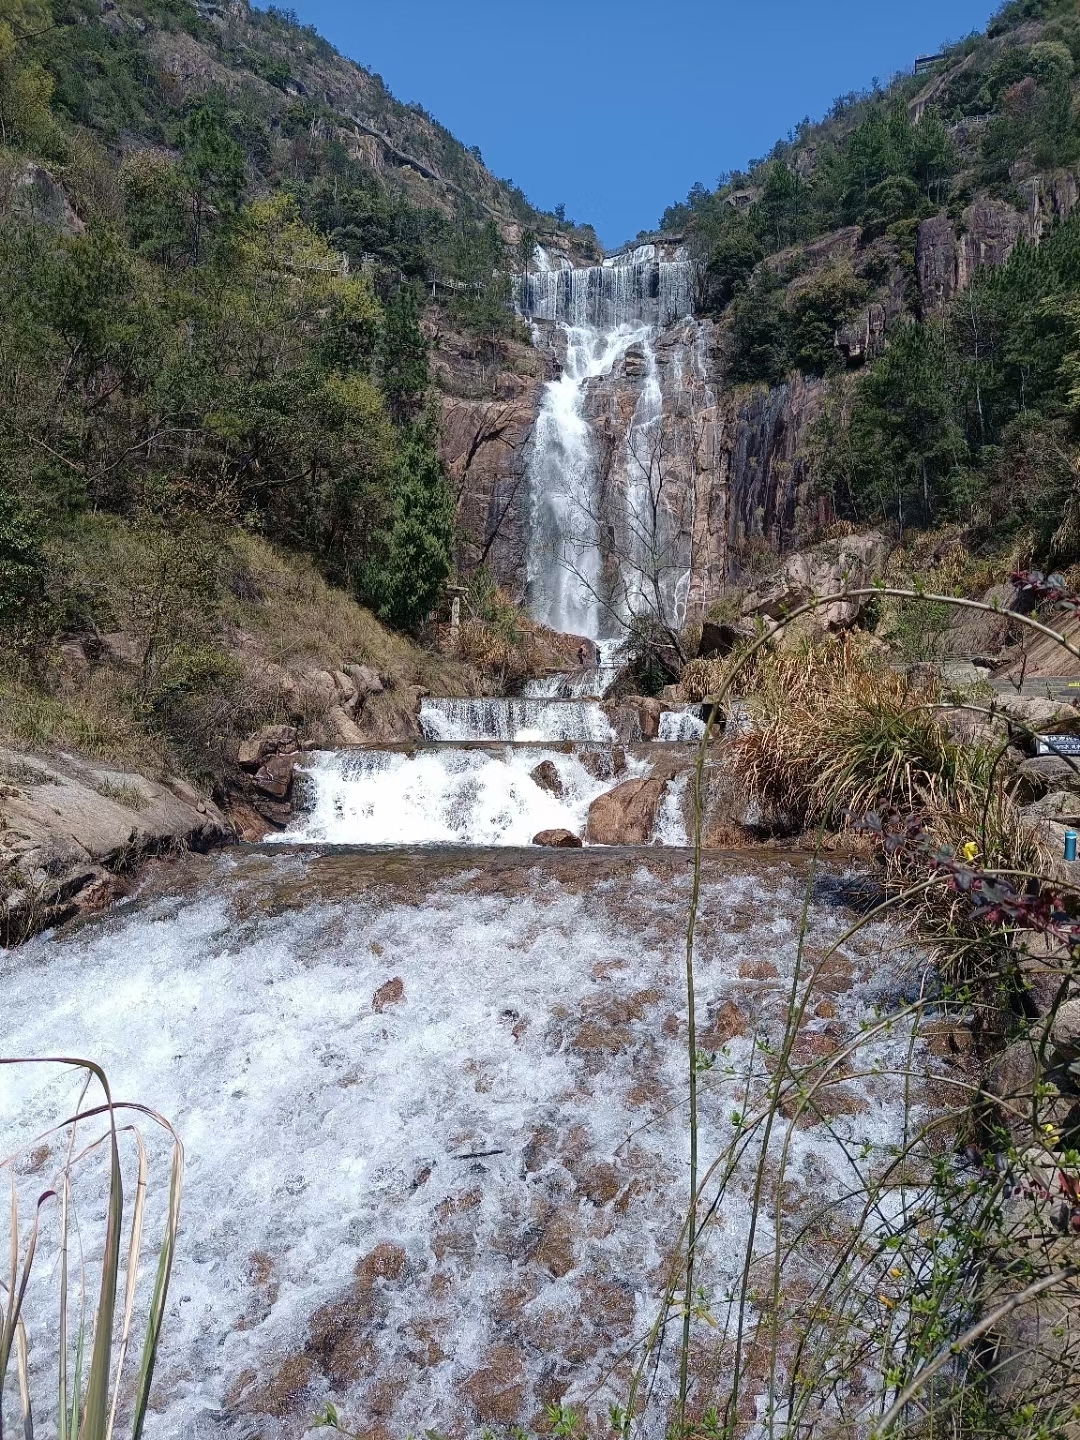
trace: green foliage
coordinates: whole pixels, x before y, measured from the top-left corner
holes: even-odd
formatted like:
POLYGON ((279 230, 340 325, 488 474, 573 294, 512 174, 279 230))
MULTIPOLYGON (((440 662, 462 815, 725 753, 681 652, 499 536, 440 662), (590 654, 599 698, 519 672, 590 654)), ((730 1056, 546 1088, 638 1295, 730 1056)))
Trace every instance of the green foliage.
POLYGON ((411 287, 401 286, 387 303, 379 358, 380 376, 391 414, 401 423, 414 419, 422 405, 430 381, 428 362, 428 347, 419 325, 419 311, 415 292, 411 287))
POLYGON ((183 158, 180 170, 191 204, 192 261, 197 265, 202 257, 203 238, 208 212, 227 213, 234 209, 244 183, 243 155, 239 146, 229 135, 219 115, 213 109, 203 106, 195 110, 185 123, 183 139, 183 158))
POLYGON ((0 472, 0 631, 5 632, 16 645, 33 639, 38 628, 44 621, 44 558, 42 553, 40 529, 14 490, 0 472))
POLYGON ((782 383, 791 367, 790 325, 772 276, 762 271, 755 278, 751 285, 737 297, 732 307, 731 347, 728 370, 729 378, 736 383, 765 383, 773 386, 782 383))
POLYGON ((900 330, 864 380, 858 385, 848 413, 842 418, 828 417, 819 430, 817 472, 836 499, 841 512, 859 520, 894 519, 902 528, 909 523, 932 523, 943 507, 947 509, 955 476, 968 457, 966 441, 956 415, 951 354, 937 327, 912 324, 900 330))
POLYGON ((792 359, 803 373, 821 375, 839 364, 834 341, 837 327, 866 296, 866 286, 845 266, 832 266, 799 290, 790 303, 792 359))
POLYGON ((432 437, 420 427, 415 427, 405 436, 397 468, 393 522, 384 559, 378 564, 370 580, 371 596, 380 617, 403 629, 414 628, 424 620, 437 599, 453 564, 454 498, 432 437))
POLYGON ((20 140, 39 145, 47 140, 52 124, 49 110, 52 82, 44 68, 32 58, 28 49, 33 37, 49 25, 49 12, 44 0, 3 0, 0 4, 0 143, 9 144, 20 140))
POLYGON ((1080 406, 1080 219, 1071 219, 1055 228, 1039 246, 1021 243, 1003 266, 978 272, 940 318, 894 331, 888 347, 846 397, 835 394, 817 423, 813 452, 813 471, 842 514, 856 520, 889 518, 908 526, 950 517, 964 520, 982 545, 1001 546, 1022 535, 1038 555, 1066 565, 1080 554, 1076 474, 1071 457, 1070 427, 1080 406))
POLYGON ((764 383, 778 386, 794 368, 808 374, 823 375, 840 364, 834 342, 837 327, 866 296, 866 286, 845 266, 831 266, 797 288, 786 304, 776 275, 763 270, 737 296, 731 308, 732 320, 728 374, 735 383, 764 383))

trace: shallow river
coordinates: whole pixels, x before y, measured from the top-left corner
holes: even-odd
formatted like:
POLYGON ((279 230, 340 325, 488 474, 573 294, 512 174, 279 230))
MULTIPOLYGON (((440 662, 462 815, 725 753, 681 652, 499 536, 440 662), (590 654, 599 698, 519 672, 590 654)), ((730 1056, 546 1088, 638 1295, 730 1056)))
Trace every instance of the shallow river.
MULTIPOLYGON (((626 1396, 629 1351, 654 1320, 683 1215, 687 1175, 684 936, 691 870, 686 852, 381 850, 329 852, 272 847, 160 867, 138 900, 68 934, 42 937, 1 960, 5 1055, 90 1055, 104 1066, 117 1097, 150 1105, 174 1122, 187 1150, 183 1219, 148 1436, 301 1433, 319 1406, 333 1398, 350 1423, 383 1435, 476 1433, 484 1424, 531 1423, 555 1400, 601 1415, 626 1396)), ((699 1045, 719 1059, 703 1080, 704 1156, 729 1143, 758 1036, 778 1035, 788 1006, 808 867, 795 857, 707 857, 697 956, 699 1045)), ((791 1163, 790 1212, 837 1193, 849 1177, 849 1153, 884 1154, 899 1126, 901 1083, 882 1075, 855 1082, 831 1119, 797 1129, 791 1163)), ((878 924, 844 945, 805 1028, 807 1043, 840 1044, 897 988, 896 935, 878 924)), ((719 1327, 702 1326, 693 1366, 703 1386, 722 1383, 724 1295, 742 1267, 747 1230, 747 1174, 721 1204, 702 1253, 701 1280, 719 1327)), ((69 1073, 0 1069, 0 1135, 5 1152, 27 1142, 74 1106, 79 1086, 69 1073)), ((852 922, 835 876, 814 881, 808 947, 818 953, 852 922)), ((101 1183, 88 1179, 79 1198, 87 1254, 100 1245, 101 1183)), ((56 1143, 24 1165, 19 1186, 28 1201, 47 1184, 60 1156, 56 1143)), ((30 1291, 31 1340, 48 1349, 50 1271, 30 1291)), ((665 1351, 650 1399, 658 1433, 672 1393, 672 1357, 665 1351)), ((164 1207, 165 1149, 151 1141, 151 1230, 164 1207)), ((904 1033, 863 1047, 859 1061, 886 1068, 906 1042, 904 1033)), ((767 1217, 758 1244, 772 1251, 767 1217)))

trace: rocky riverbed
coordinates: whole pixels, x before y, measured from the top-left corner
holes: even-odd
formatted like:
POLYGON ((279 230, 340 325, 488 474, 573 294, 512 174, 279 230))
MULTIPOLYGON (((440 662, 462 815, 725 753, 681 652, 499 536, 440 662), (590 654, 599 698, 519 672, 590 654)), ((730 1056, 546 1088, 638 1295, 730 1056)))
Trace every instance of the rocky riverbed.
MULTIPOLYGON (((187 1193, 148 1434, 300 1435, 327 1399, 363 1432, 388 1438, 431 1428, 456 1437, 489 1425, 542 1423, 545 1404, 571 1403, 600 1418, 625 1397, 636 1347, 655 1317, 677 1247, 686 1196, 686 1007, 682 964, 692 862, 687 852, 656 850, 270 849, 185 860, 155 872, 138 899, 67 933, 41 936, 3 960, 7 1054, 92 1054, 107 1070, 117 1096, 147 1104, 174 1121, 187 1146, 187 1193)), ((722 1152, 790 1009, 805 895, 809 894, 807 957, 841 940, 853 917, 844 877, 789 855, 705 856, 702 916, 697 945, 699 1048, 714 1058, 702 1080, 703 1155, 722 1152)), ((910 1039, 904 1027, 859 1046, 792 1132, 782 1225, 808 1228, 807 1259, 842 1219, 853 1165, 881 1166, 904 1124, 904 1080, 893 1075, 910 1039)), ((857 1041, 861 1024, 896 1004, 909 956, 895 930, 877 923, 842 944, 826 966, 798 1036, 802 1054, 827 1056, 857 1041)), ((705 1235, 699 1276, 716 1326, 699 1325, 692 1366, 704 1397, 722 1385, 730 1354, 729 1292, 744 1263, 752 1169, 739 1170, 705 1235)), ((0 1073, 0 1132, 5 1152, 28 1143, 75 1103, 77 1082, 35 1070, 0 1073)), ((49 1183, 61 1151, 38 1146, 19 1176, 27 1201, 49 1183)), ((91 1260, 100 1242, 102 1190, 91 1182, 79 1197, 83 1242, 91 1260)), ((673 1355, 665 1344, 649 1401, 658 1425, 671 1408, 673 1355)), ((47 1354, 50 1314, 44 1288, 30 1294, 31 1340, 47 1354)), ((163 1153, 151 1146, 150 1228, 165 1205, 163 1153)), ((758 1232, 762 1256, 772 1256, 771 1218, 758 1232)))

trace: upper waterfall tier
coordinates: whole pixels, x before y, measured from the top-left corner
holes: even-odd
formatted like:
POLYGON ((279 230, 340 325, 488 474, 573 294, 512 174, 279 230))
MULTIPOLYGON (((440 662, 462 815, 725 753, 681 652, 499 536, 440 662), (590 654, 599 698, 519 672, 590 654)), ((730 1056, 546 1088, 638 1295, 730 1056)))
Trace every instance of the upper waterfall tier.
POLYGON ((693 263, 686 259, 663 259, 651 243, 606 259, 599 265, 574 269, 565 259, 554 262, 539 246, 536 253, 536 268, 516 280, 516 300, 521 313, 533 318, 602 330, 613 330, 621 326, 668 325, 693 314, 692 281, 693 263))

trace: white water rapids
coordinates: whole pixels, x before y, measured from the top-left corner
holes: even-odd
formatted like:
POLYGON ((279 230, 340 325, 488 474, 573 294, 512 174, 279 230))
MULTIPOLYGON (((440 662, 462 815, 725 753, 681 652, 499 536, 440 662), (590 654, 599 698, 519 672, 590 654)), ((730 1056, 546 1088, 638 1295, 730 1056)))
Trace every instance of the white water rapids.
MULTIPOLYGON (((528 846, 541 830, 566 829, 583 836, 590 804, 615 784, 647 771, 646 762, 629 760, 616 779, 611 773, 610 756, 593 750, 594 759, 607 762, 607 773, 597 764, 595 774, 586 769, 580 755, 538 748, 508 746, 502 754, 443 745, 407 754, 374 750, 320 753, 312 757, 306 774, 312 801, 293 828, 276 838, 282 841, 360 845, 446 844, 528 846), (545 761, 557 771, 561 795, 539 785, 531 773, 545 761)), ((685 845, 687 835, 680 819, 665 825, 666 844, 685 845)))
MULTIPOLYGON (((552 1398, 584 1406, 601 1424, 610 1404, 626 1402, 627 1352, 653 1321, 683 1211, 686 1161, 684 1000, 678 975, 690 877, 684 868, 599 877, 591 888, 543 872, 505 871, 478 885, 489 862, 387 889, 339 860, 319 878, 289 855, 206 861, 196 898, 161 898, 60 938, 42 937, 0 961, 7 1055, 90 1054, 105 1067, 117 1096, 150 1105, 174 1121, 188 1151, 183 1215, 147 1437, 298 1436, 329 1398, 353 1428, 397 1437, 433 1429, 458 1438, 513 1421, 529 1426, 552 1398), (390 979, 401 981, 396 1000, 381 1009, 373 1000, 390 979)), ((757 1031, 775 1038, 787 1006, 805 876, 784 861, 741 871, 729 862, 706 875, 698 966, 699 1043, 722 1052, 722 1063, 702 1080, 702 1155, 713 1157, 731 1138, 757 1031)), ((844 1193, 856 1155, 883 1161, 905 1124, 903 1084, 888 1073, 906 1054, 904 1033, 863 1045, 853 1102, 828 1123, 794 1129, 784 1209, 793 1226, 844 1193)), ((722 1356, 725 1296, 742 1271, 754 1170, 742 1167, 699 1248, 699 1279, 721 1330, 700 1326, 701 1343, 722 1356)), ((0 1071, 0 1134, 4 1151, 18 1147, 75 1105, 77 1080, 32 1069, 0 1071)), ((808 1019, 807 1034, 857 1027, 887 995, 894 937, 879 925, 840 950, 846 981, 830 1022, 808 1019)), ((32 1356, 55 1344, 55 1211, 46 1206, 41 1258, 26 1302, 32 1356)), ((81 1242, 92 1266, 102 1242, 103 1188, 88 1182, 79 1192, 81 1242)), ((666 1346, 650 1394, 649 1433, 663 1433, 674 1383, 673 1352, 666 1346)), ((18 1172, 24 1207, 53 1179, 63 1147, 55 1143, 18 1172)), ((850 917, 823 898, 810 908, 815 944, 840 939, 850 917)), ((165 1200, 164 1153, 152 1143, 147 1235, 157 1235, 165 1200)), ((51 1413, 51 1373, 41 1361, 31 1371, 39 1418, 51 1413)), ((772 1212, 759 1215, 759 1244, 770 1254, 772 1212)))
POLYGON ((421 706, 420 723, 426 737, 440 741, 487 740, 526 742, 588 741, 613 741, 616 737, 610 722, 597 703, 525 697, 513 698, 424 699, 421 706))

